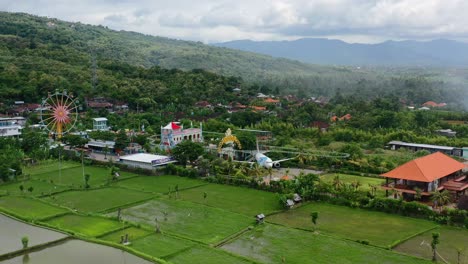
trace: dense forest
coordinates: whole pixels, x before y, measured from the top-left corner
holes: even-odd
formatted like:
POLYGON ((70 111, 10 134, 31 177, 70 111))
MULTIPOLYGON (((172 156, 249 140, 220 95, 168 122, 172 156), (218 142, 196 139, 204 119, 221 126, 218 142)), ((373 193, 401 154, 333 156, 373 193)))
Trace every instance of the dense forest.
POLYGON ((240 86, 251 93, 262 92, 267 94, 282 95, 293 93, 302 97, 311 96, 320 97, 351 96, 362 99, 373 99, 384 96, 395 96, 409 104, 421 104, 429 100, 449 103, 453 107, 461 107, 466 94, 464 84, 467 79, 468 73, 462 70, 430 69, 409 69, 339 67, 310 65, 290 60, 273 58, 268 56, 205 45, 197 42, 183 41, 145 35, 132 32, 114 31, 101 26, 94 26, 23 14, 0 12, 0 99, 5 100, 23 99, 35 103, 49 91, 57 89, 67 89, 79 94, 105 95, 118 98, 122 91, 137 89, 131 94, 150 98, 161 105, 165 103, 157 100, 170 100, 170 93, 189 97, 189 103, 205 96, 217 99, 222 91, 212 92, 219 88, 225 91, 240 86), (207 93, 200 93, 188 87, 207 87, 207 93), (95 89, 93 89, 93 69, 95 69, 95 89), (217 74, 234 77, 221 77, 217 74))

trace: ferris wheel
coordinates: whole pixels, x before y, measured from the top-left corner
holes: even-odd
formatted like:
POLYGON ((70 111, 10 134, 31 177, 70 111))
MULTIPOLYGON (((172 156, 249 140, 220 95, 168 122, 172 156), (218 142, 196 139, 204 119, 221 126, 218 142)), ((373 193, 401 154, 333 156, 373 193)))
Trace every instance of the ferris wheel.
POLYGON ((68 133, 75 125, 77 121, 78 117, 78 108, 74 100, 71 95, 68 95, 66 91, 61 92, 56 92, 52 94, 49 94, 47 98, 42 100, 40 118, 41 116, 41 123, 44 127, 51 134, 55 135, 59 138, 61 138, 63 134, 68 133))

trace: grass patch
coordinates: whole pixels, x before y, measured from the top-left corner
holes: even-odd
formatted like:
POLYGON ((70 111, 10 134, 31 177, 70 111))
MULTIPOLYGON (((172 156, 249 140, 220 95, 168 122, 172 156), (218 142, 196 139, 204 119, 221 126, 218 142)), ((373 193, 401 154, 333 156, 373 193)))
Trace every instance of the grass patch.
MULTIPOLYGON (((184 201, 159 199, 161 200, 152 200, 146 203, 122 210, 122 217, 126 220, 145 224, 151 228, 155 228, 155 220, 157 217, 162 233, 167 232, 188 238, 208 244, 214 243, 245 228, 253 223, 253 217, 249 218, 240 214, 228 212, 223 210, 184 201), (167 211, 167 218, 163 215, 167 211)), ((110 215, 116 215, 115 212, 110 215)))
POLYGON ((368 240, 371 244, 384 247, 388 247, 392 243, 436 226, 433 222, 379 212, 375 212, 356 208, 352 208, 322 203, 312 203, 301 207, 278 214, 267 217, 267 221, 276 223, 292 227, 312 230, 314 228, 311 219, 310 213, 315 210, 319 213, 317 226, 319 231, 328 233, 337 236, 354 240, 368 240))
POLYGON ((426 232, 407 241, 395 247, 395 250, 401 252, 429 259, 432 259, 432 251, 430 245, 432 238, 432 232, 440 232, 440 243, 437 247, 438 253, 446 260, 450 263, 468 263, 468 230, 452 227, 442 226, 436 229, 426 232), (457 248, 461 251, 460 262, 458 262, 458 257, 457 248))
POLYGON ((5 197, 0 197, 0 208, 4 210, 8 213, 11 213, 16 216, 20 218, 32 220, 41 219, 68 212, 68 210, 50 205, 43 202, 23 197, 3 196, 5 197))
POLYGON ((230 243, 223 246, 222 248, 231 252, 254 259, 264 263, 372 263, 429 263, 428 261, 394 253, 390 251, 370 246, 363 245, 353 242, 325 236, 306 231, 298 230, 269 224, 265 224, 245 233, 237 239, 230 243))
POLYGON ((180 192, 180 198, 186 200, 198 203, 220 208, 243 214, 252 217, 260 213, 267 214, 281 209, 277 195, 273 193, 263 191, 240 187, 215 184, 206 185, 186 190, 180 192), (204 191, 208 194, 205 202, 204 196, 204 191))
POLYGON ((132 242, 131 247, 136 250, 155 257, 161 257, 173 254, 175 253, 193 246, 194 242, 179 239, 155 233, 150 235, 132 242))
POLYGON ((195 246, 178 254, 168 257, 166 260, 176 264, 194 263, 215 264, 223 263, 224 264, 232 264, 255 263, 239 257, 237 257, 221 250, 200 246, 195 246))
MULTIPOLYGON (((59 170, 59 162, 56 160, 50 160, 48 161, 44 161, 39 164, 35 165, 24 166, 23 170, 23 174, 35 175, 39 174, 48 173, 54 172, 59 170)), ((76 167, 80 167, 81 165, 80 163, 71 161, 62 161, 61 166, 62 170, 65 169, 76 167)))
POLYGON ((99 239, 108 241, 116 243, 120 243, 121 239, 121 236, 126 236, 124 235, 128 234, 128 238, 131 243, 132 243, 137 239, 145 236, 151 233, 150 231, 149 231, 134 227, 128 227, 128 228, 107 234, 101 237, 99 237, 99 239))
POLYGON ((12 183, 10 184, 0 185, 0 191, 4 191, 6 194, 13 195, 39 196, 48 195, 51 193, 63 191, 69 188, 65 186, 55 185, 49 182, 45 181, 32 180, 28 180, 28 181, 12 183), (29 192, 27 189, 33 186, 33 191, 29 192), (22 184, 24 188, 23 192, 21 192, 20 187, 22 184))
POLYGON ((371 191, 369 184, 378 186, 377 191, 377 196, 385 197, 385 191, 380 188, 380 185, 384 183, 386 181, 383 179, 368 177, 353 175, 337 173, 329 173, 331 174, 327 174, 321 175, 319 176, 321 180, 328 183, 332 183, 334 178, 339 175, 340 180, 344 183, 350 184, 354 182, 358 182, 362 185, 359 188, 359 190, 364 191, 371 191))
POLYGON ((81 234, 85 236, 92 237, 96 237, 103 234, 110 232, 119 228, 122 228, 124 224, 113 220, 100 217, 86 216, 76 215, 72 214, 68 214, 63 216, 51 219, 45 222, 47 224, 56 228, 81 234))
POLYGON ((167 193, 169 190, 174 191, 177 184, 180 191, 181 190, 192 187, 206 184, 204 181, 198 180, 176 176, 171 176, 165 175, 163 176, 143 176, 117 182, 115 185, 131 189, 156 193, 167 193))
MULTIPOLYGON (((32 179, 37 179, 45 181, 48 181, 57 185, 63 185, 70 186, 76 188, 82 188, 84 185, 84 180, 82 168, 80 165, 79 167, 75 167, 64 169, 59 174, 58 166, 54 171, 50 171, 39 174, 32 175, 32 179)), ((85 166, 85 174, 90 174, 90 178, 89 183, 91 187, 97 187, 111 182, 111 177, 109 168, 89 166, 85 166)), ((120 175, 119 179, 122 179, 132 177, 136 175, 131 173, 122 171, 120 175)))
POLYGON ((83 191, 70 191, 51 196, 46 198, 46 201, 68 207, 83 212, 98 212, 141 201, 152 197, 151 194, 139 192, 131 190, 119 188, 104 188, 100 189, 83 191))

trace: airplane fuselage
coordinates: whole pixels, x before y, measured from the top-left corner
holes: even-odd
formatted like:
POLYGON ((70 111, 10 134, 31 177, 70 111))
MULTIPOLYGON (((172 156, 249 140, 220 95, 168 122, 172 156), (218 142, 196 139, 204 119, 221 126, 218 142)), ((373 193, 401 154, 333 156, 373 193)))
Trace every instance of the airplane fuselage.
POLYGON ((268 157, 261 153, 256 153, 255 158, 259 166, 260 166, 264 167, 268 169, 268 168, 272 168, 274 165, 272 159, 268 157))

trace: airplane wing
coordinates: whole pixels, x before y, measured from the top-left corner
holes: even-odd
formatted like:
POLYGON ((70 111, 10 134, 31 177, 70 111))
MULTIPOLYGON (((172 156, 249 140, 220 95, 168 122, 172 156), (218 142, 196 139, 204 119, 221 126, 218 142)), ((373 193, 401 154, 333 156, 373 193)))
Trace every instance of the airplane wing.
POLYGON ((289 160, 295 159, 297 157, 293 157, 291 158, 282 159, 278 160, 272 161, 274 163, 278 163, 289 160))
POLYGON ((232 162, 243 163, 247 163, 251 165, 255 164, 256 163, 258 162, 252 161, 246 161, 232 160, 232 162))

